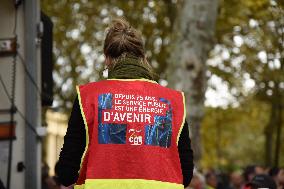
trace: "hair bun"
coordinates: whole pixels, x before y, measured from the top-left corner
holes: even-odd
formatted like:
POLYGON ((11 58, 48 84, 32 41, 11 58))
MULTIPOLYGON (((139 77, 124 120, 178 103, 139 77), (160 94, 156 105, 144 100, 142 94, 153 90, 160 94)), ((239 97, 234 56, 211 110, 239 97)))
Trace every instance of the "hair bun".
POLYGON ((143 40, 142 41, 142 36, 135 28, 131 27, 129 23, 125 20, 120 18, 113 20, 111 25, 107 33, 105 40, 104 47, 104 51, 105 55, 113 58, 117 58, 118 57, 124 53, 132 54, 138 57, 143 57, 145 56, 143 40))
POLYGON ((133 35, 134 33, 133 29, 132 28, 127 21, 126 21, 122 19, 115 19, 114 21, 113 19, 112 27, 111 25, 110 30, 117 32, 121 32, 121 33, 129 35, 133 35))

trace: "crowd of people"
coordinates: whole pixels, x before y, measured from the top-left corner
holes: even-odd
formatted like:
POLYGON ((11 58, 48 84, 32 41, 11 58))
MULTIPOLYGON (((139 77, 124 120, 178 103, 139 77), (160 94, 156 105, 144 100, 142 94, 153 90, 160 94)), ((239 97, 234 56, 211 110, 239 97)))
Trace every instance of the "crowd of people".
MULTIPOLYGON (((195 169, 193 173, 193 177, 189 186, 186 187, 186 189, 254 189, 259 188, 280 189, 284 189, 284 168, 279 168, 275 167, 271 168, 265 168, 261 166, 253 165, 249 165, 242 170, 232 171, 234 172, 226 173, 222 172, 211 169, 206 171, 199 171, 195 169)), ((43 189, 60 189, 60 184, 57 179, 57 176, 52 177, 48 176, 48 167, 46 164, 43 168, 43 175, 42 179, 43 189)))
POLYGON ((194 170, 193 177, 190 184, 186 189, 250 189, 261 188, 280 189, 284 189, 284 168, 276 168, 278 167, 270 168, 265 168, 261 166, 254 165, 250 165, 241 170, 234 171, 230 173, 224 173, 214 170, 209 170, 205 172, 197 171, 199 170, 194 170))

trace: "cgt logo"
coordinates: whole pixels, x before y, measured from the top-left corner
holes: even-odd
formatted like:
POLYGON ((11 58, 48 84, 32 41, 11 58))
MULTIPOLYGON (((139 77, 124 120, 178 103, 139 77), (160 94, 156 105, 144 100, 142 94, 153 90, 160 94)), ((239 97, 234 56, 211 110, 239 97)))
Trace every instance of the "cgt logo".
POLYGON ((131 145, 142 145, 142 139, 141 132, 142 130, 129 129, 130 137, 129 136, 129 141, 131 145))

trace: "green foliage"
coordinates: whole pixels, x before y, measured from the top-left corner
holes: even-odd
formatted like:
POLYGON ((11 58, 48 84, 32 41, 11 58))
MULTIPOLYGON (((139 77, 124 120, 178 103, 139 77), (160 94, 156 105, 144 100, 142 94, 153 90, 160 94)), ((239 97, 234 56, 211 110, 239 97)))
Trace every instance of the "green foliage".
POLYGON ((264 141, 263 130, 269 118, 269 106, 266 104, 249 98, 246 102, 237 108, 230 107, 225 109, 221 108, 206 108, 206 115, 203 121, 201 131, 203 138, 203 158, 201 161, 201 167, 209 167, 230 170, 237 169, 253 163, 259 164, 261 165, 265 163, 262 155, 264 152, 263 146, 264 141))
MULTIPOLYGON (((247 137, 255 133, 252 127, 242 128, 242 130, 235 130, 230 127, 230 132, 236 133, 241 139, 236 141, 245 148, 236 154, 246 153, 246 156, 241 156, 235 160, 239 159, 242 162, 257 162, 272 166, 272 158, 277 156, 275 151, 278 146, 276 140, 283 141, 283 128, 281 133, 283 115, 284 85, 284 5, 282 1, 266 0, 232 0, 230 1, 222 0, 219 10, 219 17, 217 22, 216 33, 217 44, 211 54, 211 59, 214 61, 209 62, 210 75, 215 75, 221 78, 225 84, 229 86, 231 93, 240 104, 238 108, 232 109, 235 113, 230 112, 231 108, 224 110, 220 122, 227 122, 231 115, 236 113, 240 116, 242 120, 235 119, 233 122, 238 127, 243 122, 249 125, 254 125, 258 126, 258 134, 254 138, 264 138, 264 140, 256 140, 257 145, 247 146, 245 144, 251 144, 247 137), (250 114, 236 112, 245 110, 250 105, 260 117, 252 120, 250 114), (266 143, 266 149, 261 151, 255 146, 261 146, 263 149, 266 143), (269 107, 264 109, 262 103, 269 107), (256 156, 253 154, 262 154, 262 156, 256 156), (264 119, 259 123, 261 116, 264 119)), ((202 128, 210 127, 213 128, 219 123, 212 123, 206 120, 202 128)), ((236 153, 232 151, 225 156, 228 164, 233 166, 234 162, 230 161, 230 156, 236 153)), ((283 142, 282 145, 282 150, 281 152, 283 157, 283 142)), ((276 166, 277 160, 273 160, 276 166)), ((208 119, 208 113, 205 119, 208 119)), ((209 144, 208 140, 205 145, 209 144)), ((227 164, 220 161, 219 163, 227 164)), ((206 142, 206 134, 204 139, 206 142)))
MULTIPOLYGON (((279 88, 281 81, 284 81, 283 58, 283 53, 284 43, 283 39, 284 15, 283 6, 280 2, 265 0, 256 0, 227 1, 223 0, 219 12, 219 18, 217 24, 217 36, 218 46, 221 50, 213 52, 211 56, 220 56, 225 51, 229 53, 229 57, 224 59, 216 66, 209 66, 212 73, 217 75, 229 83, 231 87, 239 87, 240 91, 245 91, 243 83, 244 80, 250 78, 255 82, 255 91, 260 99, 270 101, 273 96, 274 88, 279 88)), ((281 83, 281 91, 284 88, 281 83)))

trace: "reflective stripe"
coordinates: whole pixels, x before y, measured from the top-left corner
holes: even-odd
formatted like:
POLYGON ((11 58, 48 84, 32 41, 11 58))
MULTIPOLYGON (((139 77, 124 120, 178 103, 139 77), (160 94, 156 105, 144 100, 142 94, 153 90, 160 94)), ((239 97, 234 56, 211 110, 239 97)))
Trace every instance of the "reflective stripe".
POLYGON ((179 141, 180 135, 181 133, 185 122, 186 114, 186 107, 185 100, 185 96, 183 92, 181 92, 183 99, 184 112, 183 116, 183 120, 181 125, 177 136, 177 141, 176 139, 177 142, 177 146, 179 141))
POLYGON ((77 185, 73 188, 78 189, 127 189, 184 189, 184 185, 180 184, 151 180, 137 179, 88 179, 85 181, 85 185, 77 185))
POLYGON ((89 138, 88 127, 84 111, 83 112, 83 108, 81 100, 81 96, 79 87, 77 84, 76 88, 78 96, 79 103, 81 112, 84 122, 86 134, 86 144, 84 152, 82 156, 80 166, 79 173, 80 173, 82 166, 83 161, 87 151, 89 143, 89 138))
POLYGON ((74 189, 84 189, 85 187, 85 185, 83 184, 81 185, 76 185, 75 184, 74 189))

